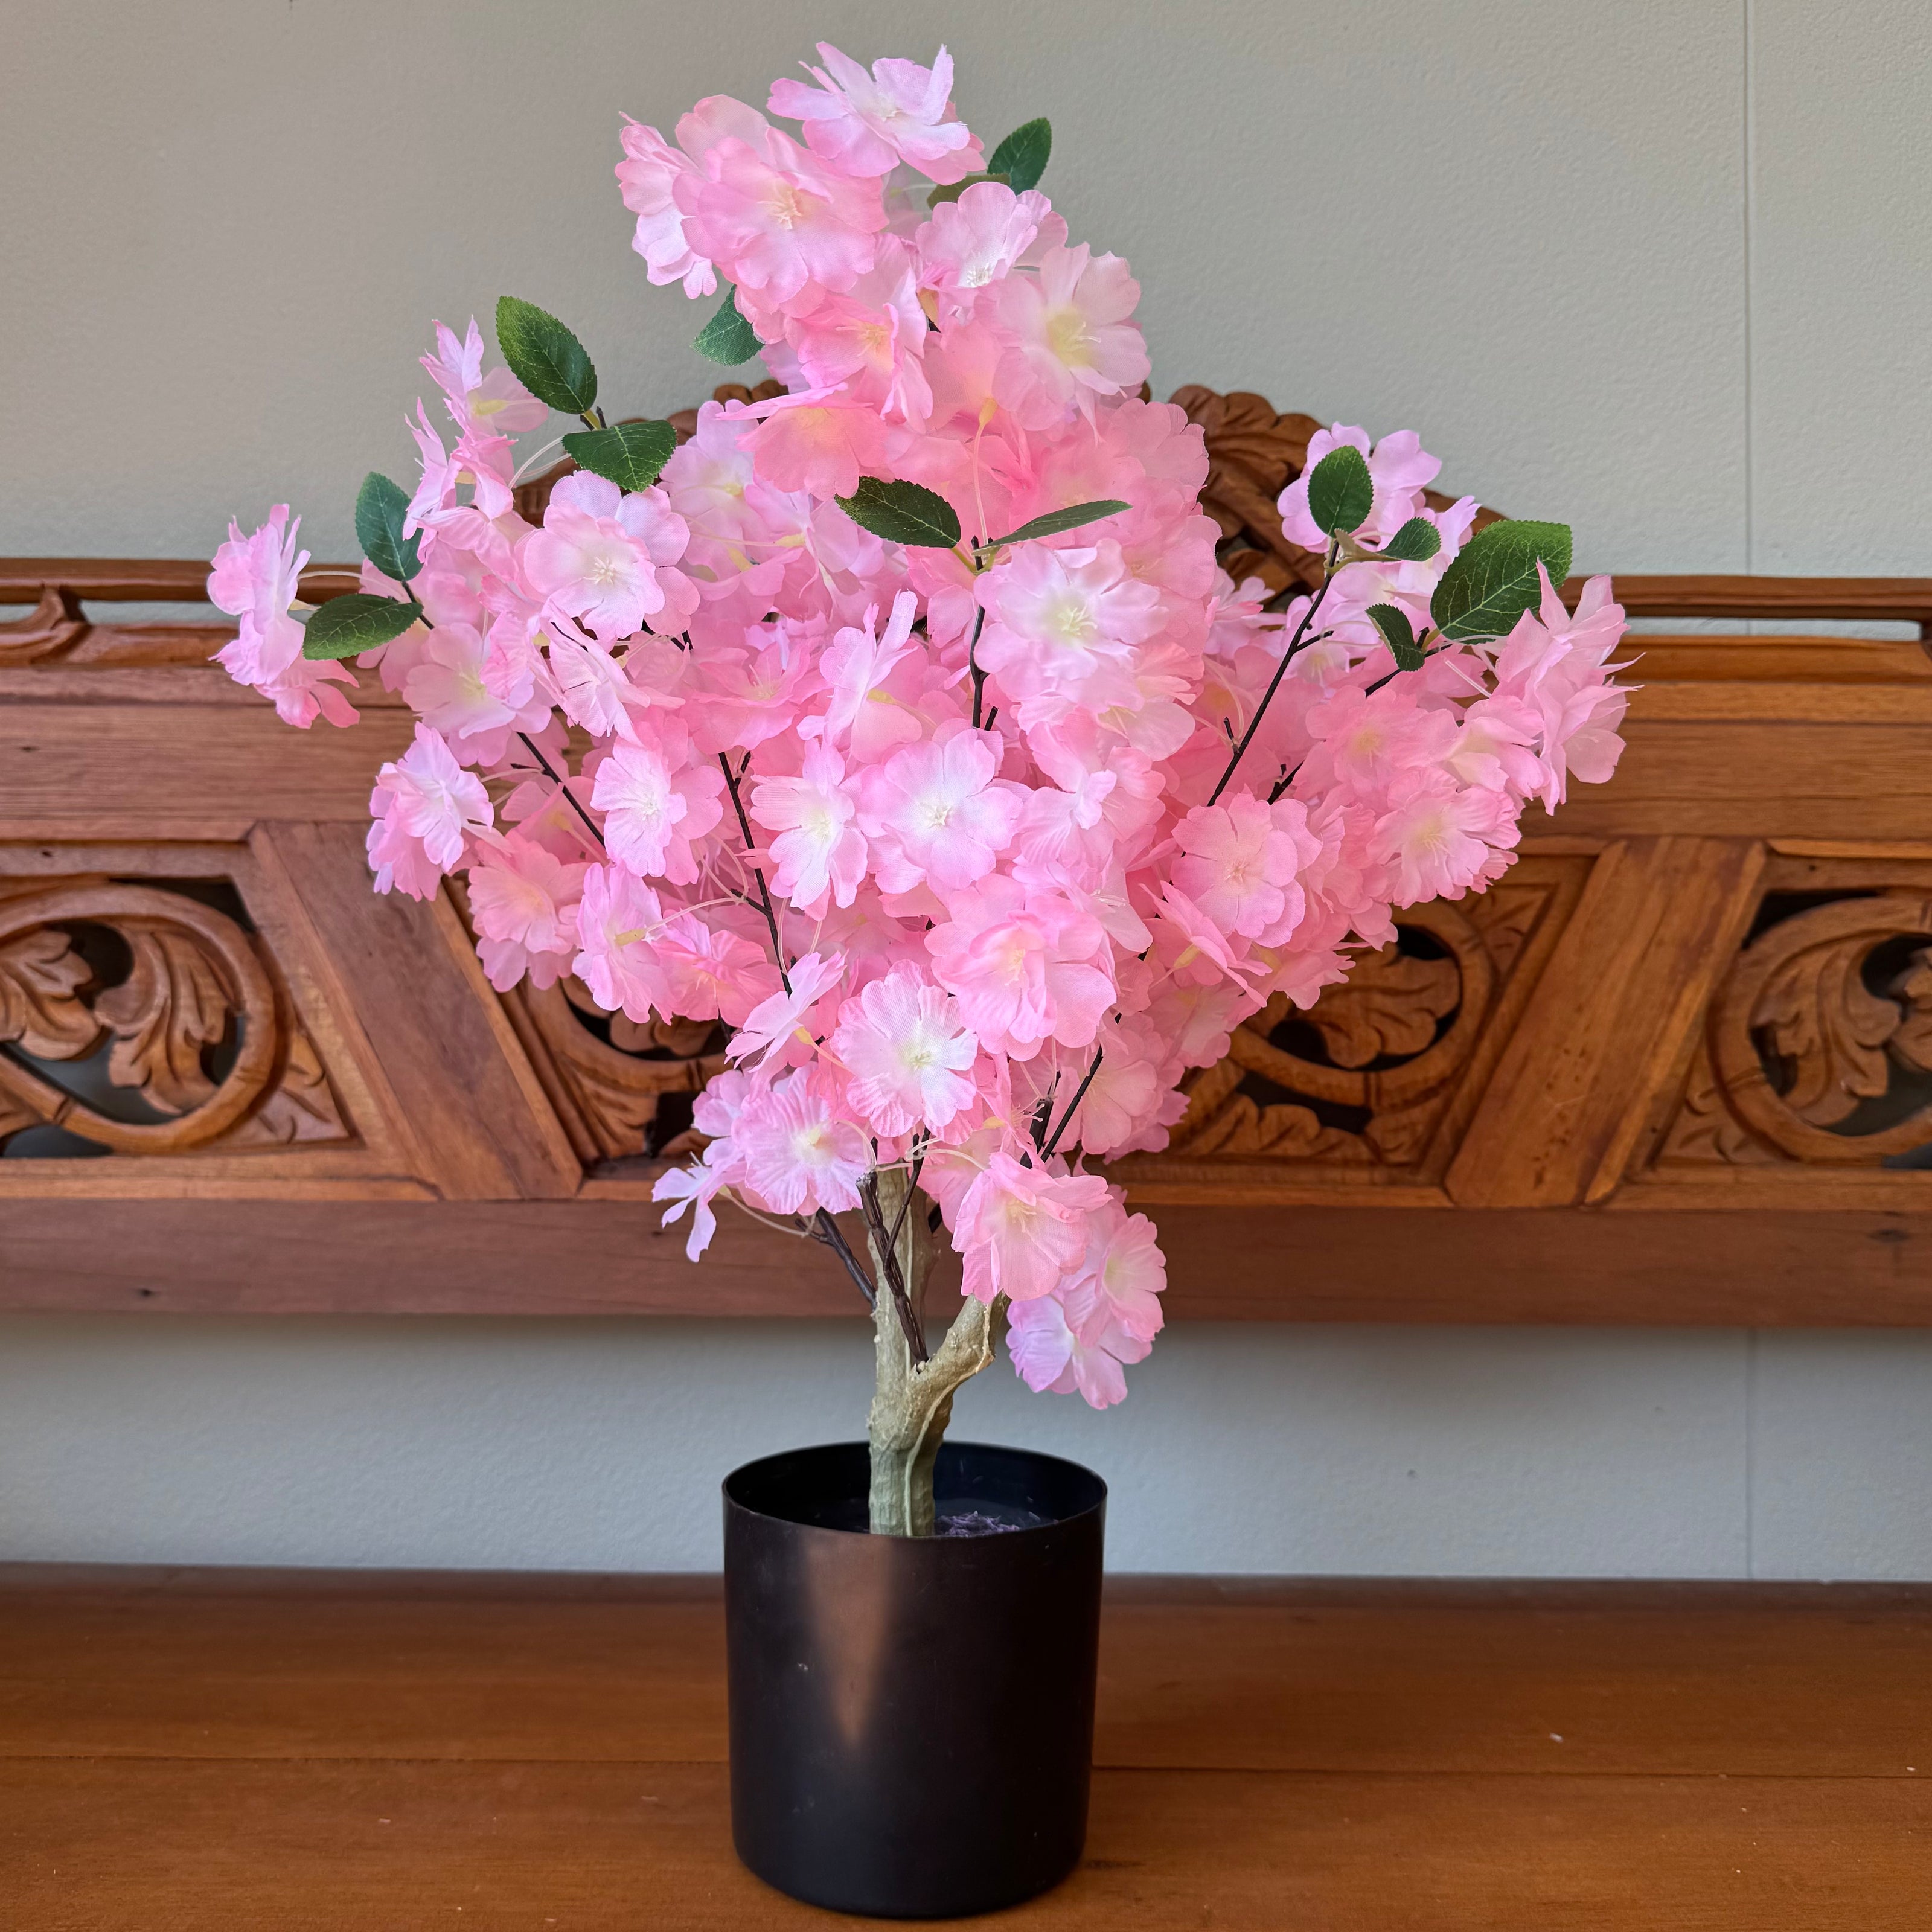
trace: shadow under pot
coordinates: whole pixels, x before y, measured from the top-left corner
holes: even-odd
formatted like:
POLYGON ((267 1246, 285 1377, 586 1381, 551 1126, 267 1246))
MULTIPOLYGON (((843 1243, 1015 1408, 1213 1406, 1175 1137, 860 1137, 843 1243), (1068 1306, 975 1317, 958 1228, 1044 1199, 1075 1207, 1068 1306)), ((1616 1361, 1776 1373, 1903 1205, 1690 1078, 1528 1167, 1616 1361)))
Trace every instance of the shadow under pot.
POLYGON ((1080 1861, 1086 1826, 1094 1704, 1106 1486, 1079 1465, 1031 1452, 948 1442, 938 1451, 934 1488, 941 1534, 917 1538, 867 1534, 868 1448, 861 1442, 800 1450, 743 1466, 724 1483, 731 1797, 734 1846, 748 1868, 780 1891, 819 1906, 885 1918, 960 1917, 1017 1904, 1058 1884, 1080 1861))

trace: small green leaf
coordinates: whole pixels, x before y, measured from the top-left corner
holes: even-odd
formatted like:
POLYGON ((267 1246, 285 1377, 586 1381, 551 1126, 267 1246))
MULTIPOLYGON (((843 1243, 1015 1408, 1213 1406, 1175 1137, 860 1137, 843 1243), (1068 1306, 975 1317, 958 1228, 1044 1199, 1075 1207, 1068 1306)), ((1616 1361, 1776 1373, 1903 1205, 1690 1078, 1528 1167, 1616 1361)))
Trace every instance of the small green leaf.
POLYGON ((1436 526, 1424 517, 1417 516, 1406 521, 1395 533, 1378 554, 1388 560, 1426 562, 1433 558, 1441 549, 1441 536, 1436 526))
POLYGON ((1432 616, 1445 637, 1460 640, 1504 636, 1525 612, 1535 607, 1540 596, 1537 564, 1544 564, 1552 583, 1559 585, 1569 573, 1572 545, 1569 526, 1552 523, 1504 520, 1491 524, 1474 536, 1447 568, 1432 600, 1432 616))
POLYGON ((956 202, 966 189, 974 185, 988 182, 1008 183, 1008 178, 1005 174, 988 172, 968 175, 956 182, 934 188, 928 198, 928 208, 934 208, 944 202, 956 202))
POLYGON ((626 492, 641 491, 655 482, 676 446, 675 432, 668 422, 624 422, 602 429, 566 434, 561 440, 562 448, 582 468, 615 482, 626 492))
POLYGON ((396 483, 380 473, 371 472, 365 478, 356 498, 354 514, 355 530, 365 556, 386 576, 400 584, 412 580, 422 568, 419 559, 420 531, 404 540, 402 533, 410 498, 396 483))
POLYGON ((708 359, 725 366, 737 366, 758 355, 762 346, 756 332, 741 314, 736 303, 735 288, 728 288, 724 303, 696 338, 693 346, 708 359))
POLYGON ((1380 603, 1369 608, 1367 613, 1387 642, 1400 670, 1412 670, 1421 666, 1426 655, 1415 638, 1410 622, 1406 614, 1398 607, 1380 603))
POLYGON ((1036 187, 1050 158, 1052 140, 1050 123, 1044 117, 1027 122, 1002 140, 987 160, 988 171, 1005 176, 1016 194, 1036 187))
POLYGON ((910 482, 862 477, 851 496, 836 498, 840 506, 861 527, 888 541, 911 546, 951 549, 961 540, 961 525, 951 506, 936 493, 910 482))
POLYGON ((507 296, 499 298, 495 321, 499 347, 512 371, 532 394, 552 409, 568 414, 587 415, 596 401, 598 380, 586 351, 575 335, 555 316, 528 302, 507 296))
POLYGON ((1352 532, 1367 520, 1373 508, 1373 486, 1366 463, 1359 448, 1344 443, 1330 450, 1316 464, 1309 477, 1308 502, 1310 518, 1325 535, 1352 532))
POLYGON ((1023 541, 1060 533, 1130 508, 1129 502, 1118 500, 1102 500, 1078 504, 1036 518, 984 548, 993 548, 1023 541))
POLYGON ((302 656, 310 660, 339 659, 358 655, 392 640, 423 616, 422 608, 414 602, 400 602, 382 596, 359 592, 337 596, 320 606, 308 621, 302 656))

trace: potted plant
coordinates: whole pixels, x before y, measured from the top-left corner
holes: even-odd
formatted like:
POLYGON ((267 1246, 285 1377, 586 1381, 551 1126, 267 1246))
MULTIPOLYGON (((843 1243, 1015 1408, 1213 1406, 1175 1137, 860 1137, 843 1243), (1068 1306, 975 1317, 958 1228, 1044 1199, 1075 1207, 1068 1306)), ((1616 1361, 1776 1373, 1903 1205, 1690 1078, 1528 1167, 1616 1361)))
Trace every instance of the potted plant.
POLYGON ((1609 677, 1623 619, 1601 579, 1565 609, 1569 532, 1425 497, 1438 466, 1412 435, 1325 431, 1280 503, 1288 538, 1320 558, 1320 587, 1277 608, 1218 569, 1200 431, 1153 400, 1127 264, 1076 243, 1040 188, 1050 130, 1034 121, 986 152, 952 109, 951 62, 856 63, 826 46, 806 80, 776 81, 765 110, 713 96, 662 134, 628 123, 616 173, 650 280, 717 303, 697 346, 727 365, 761 356, 783 393, 705 406, 682 444, 668 422, 608 420, 584 346, 542 308, 500 302, 494 369, 475 322, 423 358, 454 426, 454 444, 418 404, 413 487, 370 475, 356 502, 363 588, 296 617, 299 554, 286 506, 216 555, 209 595, 240 621, 221 661, 296 725, 350 722, 351 657, 420 715, 412 748, 376 774, 368 848, 376 890, 427 897, 460 874, 483 965, 498 988, 573 975, 613 1014, 717 1024, 730 1064, 694 1103, 696 1157, 657 1183, 698 1258, 724 1203, 823 1246, 871 1311, 878 1373, 867 1440, 755 1462, 724 1485, 735 1831, 745 1860, 776 1886, 822 1904, 901 1916, 979 1911, 1029 1896, 1072 1868, 1084 1833, 1105 1500, 1098 1478, 1052 1458, 945 1442, 956 1392, 1005 1347, 1029 1386, 1112 1405, 1161 1327, 1164 1265, 1153 1226, 1096 1163, 1164 1143, 1190 1071, 1219 1060, 1234 1025, 1276 996, 1306 1006, 1416 901, 1480 890, 1510 865, 1522 810, 1613 769, 1624 698, 1609 677), (943 1335, 926 1325, 930 1266, 950 1248, 964 1294, 943 1335), (527 520, 513 493, 560 446, 576 466, 527 520))

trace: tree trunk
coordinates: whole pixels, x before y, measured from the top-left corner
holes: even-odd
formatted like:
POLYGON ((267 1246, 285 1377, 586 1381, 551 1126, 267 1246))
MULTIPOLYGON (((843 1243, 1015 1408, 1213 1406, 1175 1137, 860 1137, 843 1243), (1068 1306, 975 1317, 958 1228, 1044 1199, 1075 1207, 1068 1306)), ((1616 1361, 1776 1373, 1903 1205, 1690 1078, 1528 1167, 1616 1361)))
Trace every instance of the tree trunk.
POLYGON ((876 1382, 869 1419, 870 1468, 869 1521, 872 1534, 930 1535, 935 1528, 932 1472, 958 1387, 992 1361, 1000 1310, 968 1298, 936 1353, 923 1360, 915 1354, 914 1334, 922 1355, 922 1301, 934 1240, 928 1226, 928 1202, 917 1190, 908 1204, 908 1178, 903 1171, 886 1170, 878 1174, 878 1202, 885 1230, 899 1226, 899 1237, 890 1256, 878 1232, 868 1234, 877 1290, 874 1306, 876 1382))

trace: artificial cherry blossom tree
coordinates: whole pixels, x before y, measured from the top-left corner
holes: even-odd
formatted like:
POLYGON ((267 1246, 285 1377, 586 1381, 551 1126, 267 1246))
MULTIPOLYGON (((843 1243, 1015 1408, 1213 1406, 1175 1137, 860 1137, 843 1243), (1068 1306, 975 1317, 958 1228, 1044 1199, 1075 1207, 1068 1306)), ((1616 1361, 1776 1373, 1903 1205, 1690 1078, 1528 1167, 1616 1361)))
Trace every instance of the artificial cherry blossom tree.
POLYGON ((958 1384, 993 1359, 1000 1333, 1028 1386, 1114 1404, 1161 1326, 1164 1264, 1152 1224, 1093 1163, 1166 1144, 1190 1072, 1223 1056, 1232 1028, 1276 994, 1306 1007, 1418 900, 1482 890, 1510 864, 1523 810, 1612 772, 1624 698, 1608 676, 1624 622, 1603 578, 1566 609, 1568 531, 1428 505, 1438 466, 1412 434, 1324 430, 1280 506, 1288 538, 1324 558, 1321 587, 1276 609, 1217 568, 1201 430, 1144 395, 1149 368, 1126 263, 1076 243, 1038 186, 1051 142, 1036 121, 986 154, 952 108, 951 61, 854 62, 826 46, 808 80, 776 82, 764 112, 723 96, 700 101, 673 134, 628 123, 616 172, 651 282, 722 300, 698 346, 727 364, 760 356, 787 392, 765 402, 706 404, 681 446, 667 422, 608 422, 590 356, 560 322, 524 302, 500 304, 495 369, 475 322, 424 357, 454 440, 418 404, 414 490, 370 476, 357 503, 363 590, 293 616, 302 555, 285 506, 218 554, 209 595, 239 623, 221 661, 297 726, 352 722, 350 656, 419 715, 412 748, 377 775, 368 848, 376 890, 427 897, 461 874, 484 968, 498 988, 574 976, 600 1007, 632 1019, 721 1023, 731 1066, 695 1102, 697 1156, 657 1183, 698 1257, 724 1202, 827 1246, 873 1310, 878 1378, 871 1420, 874 1530, 930 1532, 932 1463, 958 1384), (962 1258, 964 1308, 935 1348, 922 1316, 929 1257, 944 1240, 962 1258), (561 446, 575 461, 535 526, 517 514, 512 488, 561 446), (582 427, 537 446, 554 412, 582 427))

